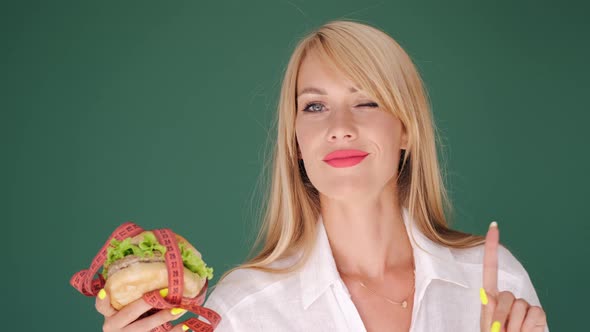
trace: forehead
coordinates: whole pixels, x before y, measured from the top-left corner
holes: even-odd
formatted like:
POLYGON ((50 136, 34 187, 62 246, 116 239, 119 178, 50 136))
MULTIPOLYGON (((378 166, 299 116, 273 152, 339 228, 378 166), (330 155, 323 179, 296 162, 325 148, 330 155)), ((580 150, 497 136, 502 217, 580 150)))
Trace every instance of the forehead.
POLYGON ((307 92, 310 93, 325 94, 325 87, 334 86, 340 86, 347 89, 349 92, 353 93, 358 91, 358 85, 354 84, 348 77, 329 64, 326 60, 322 59, 315 55, 308 55, 301 62, 297 77, 297 96, 307 92))
POLYGON ((317 56, 317 55, 312 54, 304 57, 300 65, 298 73, 298 82, 315 79, 338 79, 336 80, 346 79, 345 75, 335 69, 328 61, 317 56))

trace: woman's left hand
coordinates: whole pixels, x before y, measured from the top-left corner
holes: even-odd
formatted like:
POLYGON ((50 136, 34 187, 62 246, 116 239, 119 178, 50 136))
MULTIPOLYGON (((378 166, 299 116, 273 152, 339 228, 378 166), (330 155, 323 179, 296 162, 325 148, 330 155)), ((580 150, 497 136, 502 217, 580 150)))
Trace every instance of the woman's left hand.
POLYGON ((480 332, 544 332, 546 324, 546 315, 543 309, 539 306, 531 306, 528 302, 521 298, 516 299, 513 293, 506 291, 498 291, 497 283, 498 277, 498 262, 499 230, 496 223, 492 223, 487 233, 484 250, 483 269, 483 287, 480 291, 482 305, 481 309, 480 332))

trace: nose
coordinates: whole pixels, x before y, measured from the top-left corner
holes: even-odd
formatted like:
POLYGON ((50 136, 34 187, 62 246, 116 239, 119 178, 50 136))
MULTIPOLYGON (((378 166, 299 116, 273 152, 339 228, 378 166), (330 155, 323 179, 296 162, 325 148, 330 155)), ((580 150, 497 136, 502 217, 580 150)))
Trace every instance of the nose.
POLYGON ((350 141, 356 139, 357 134, 353 116, 349 110, 345 108, 341 108, 332 112, 328 120, 328 140, 332 142, 340 140, 350 141))

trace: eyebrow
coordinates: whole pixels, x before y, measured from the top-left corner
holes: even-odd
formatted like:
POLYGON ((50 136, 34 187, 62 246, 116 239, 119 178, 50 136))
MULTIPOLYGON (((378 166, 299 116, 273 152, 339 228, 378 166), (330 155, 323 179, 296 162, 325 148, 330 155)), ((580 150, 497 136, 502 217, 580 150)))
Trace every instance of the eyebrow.
MULTIPOLYGON (((324 90, 320 88, 312 87, 307 87, 303 89, 302 89, 297 96, 297 98, 298 98, 304 94, 312 94, 327 95, 327 92, 324 90)), ((348 92, 355 93, 359 91, 353 87, 350 87, 348 92)))

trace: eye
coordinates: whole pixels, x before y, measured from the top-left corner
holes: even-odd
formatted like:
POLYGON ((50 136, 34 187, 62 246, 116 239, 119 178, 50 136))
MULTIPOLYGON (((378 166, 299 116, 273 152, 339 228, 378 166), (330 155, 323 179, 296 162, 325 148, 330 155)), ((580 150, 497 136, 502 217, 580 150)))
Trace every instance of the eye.
MULTIPOLYGON (((304 112, 317 113, 320 111, 323 104, 314 102, 313 102, 306 104, 306 105, 303 110, 304 112), (314 110, 310 112, 309 108, 311 107, 314 106, 312 109, 314 110), (320 106, 320 108, 314 107, 316 106, 320 106)), ((379 107, 378 103, 370 102, 369 103, 361 104, 357 106, 367 106, 372 108, 379 107)))
POLYGON ((307 110, 312 106, 323 106, 323 104, 312 102, 307 104, 306 105, 303 109, 304 112, 317 113, 318 108, 316 107, 314 107, 314 111, 307 110))
POLYGON ((373 102, 368 102, 370 103, 367 103, 359 105, 360 106, 378 107, 380 106, 378 104, 373 102))

